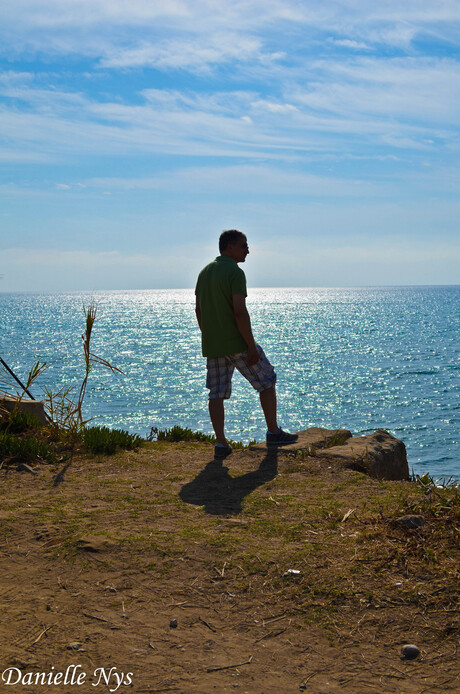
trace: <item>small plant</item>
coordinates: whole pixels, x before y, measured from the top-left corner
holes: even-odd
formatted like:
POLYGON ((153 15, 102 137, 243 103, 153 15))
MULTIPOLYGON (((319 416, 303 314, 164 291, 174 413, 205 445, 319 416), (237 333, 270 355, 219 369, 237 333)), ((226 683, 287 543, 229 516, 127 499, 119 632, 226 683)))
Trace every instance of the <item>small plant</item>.
POLYGON ((152 427, 149 435, 147 438, 148 441, 162 441, 175 442, 194 441, 212 443, 216 443, 216 437, 213 435, 207 435, 198 431, 195 432, 188 428, 184 428, 178 425, 176 425, 169 429, 160 430, 156 427, 152 427))
POLYGON ((0 413, 0 464, 21 463, 29 463, 39 460, 51 463, 55 461, 55 453, 53 448, 35 435, 29 435, 43 429, 43 424, 31 414, 20 409, 20 404, 25 393, 32 398, 29 389, 34 382, 46 368, 46 363, 38 361, 31 367, 25 386, 2 360, 2 363, 22 389, 19 391, 15 385, 5 381, 0 381, 0 397, 5 396, 9 399, 13 398, 13 405, 12 410, 2 405, 0 413), (15 394, 11 396, 11 384, 15 390, 15 394))
POLYGON ((4 431, 13 434, 20 434, 24 432, 41 428, 43 426, 38 419, 26 412, 20 410, 15 407, 11 411, 4 414, 6 415, 0 422, 0 431, 4 431))
POLYGON ((337 433, 332 436, 326 438, 324 445, 321 447, 324 449, 332 448, 333 447, 340 446, 346 443, 346 442, 350 437, 347 431, 341 433, 337 433))
POLYGON ((86 448, 93 453, 110 455, 114 454, 117 448, 131 450, 142 445, 143 439, 139 436, 135 434, 131 434, 123 430, 115 429, 110 429, 106 427, 96 426, 94 427, 84 428, 82 431, 82 437, 86 448))
MULTIPOLYGON (((97 312, 96 304, 92 300, 89 307, 83 306, 85 318, 85 330, 82 336, 85 367, 84 375, 79 392, 78 397, 75 401, 71 395, 71 387, 66 387, 56 392, 44 387, 46 414, 56 433, 69 432, 77 435, 89 420, 83 421, 82 409, 89 376, 95 363, 109 368, 113 372, 124 373, 104 359, 94 354, 91 350, 91 338, 97 312)), ((0 381, 0 395, 6 395, 11 397, 11 385, 16 391, 16 397, 19 403, 26 393, 32 398, 29 389, 34 382, 47 368, 46 362, 38 360, 30 370, 26 384, 22 384, 7 366, 8 370, 23 390, 19 391, 14 383, 12 384, 8 381, 0 381)))
POLYGON ((32 367, 29 372, 26 384, 24 385, 17 377, 4 361, 1 359, 0 361, 9 374, 15 381, 0 379, 0 396, 14 397, 20 402, 26 393, 32 399, 33 399, 29 391, 34 382, 47 368, 46 362, 41 362, 38 360, 32 367), (11 392, 13 388, 15 392, 13 396, 11 392), (21 390, 18 390, 17 385, 21 386, 21 390))
POLYGON ((81 432, 89 420, 83 420, 82 408, 89 376, 95 364, 99 364, 108 368, 113 372, 123 373, 120 369, 114 366, 106 360, 91 352, 91 338, 97 312, 97 308, 92 300, 88 308, 83 304, 85 319, 85 331, 81 336, 83 344, 85 371, 76 402, 71 395, 71 387, 65 387, 55 393, 45 388, 45 403, 51 419, 58 432, 65 431, 75 436, 81 432))
POLYGON ((46 408, 52 421, 54 430, 57 434, 65 432, 72 434, 77 434, 81 426, 77 418, 78 412, 78 408, 70 394, 71 390, 71 386, 62 388, 58 391, 54 392, 45 387, 44 390, 46 408))
POLYGON ((85 429, 87 422, 83 418, 82 409, 89 376, 93 366, 97 364, 107 367, 113 372, 123 372, 91 351, 91 338, 97 311, 93 301, 88 308, 83 305, 85 317, 85 330, 82 336, 85 368, 82 382, 76 399, 72 398, 71 387, 65 387, 55 393, 45 387, 45 405, 49 426, 44 426, 39 438, 29 435, 41 425, 37 420, 19 409, 19 405, 25 394, 32 398, 29 388, 46 369, 46 363, 39 360, 31 368, 25 386, 1 359, 0 361, 14 382, 0 380, 0 395, 11 397, 11 390, 17 391, 14 396, 17 404, 10 412, 4 406, 0 412, 0 461, 9 462, 17 460, 28 461, 39 459, 51 461, 55 458, 53 450, 44 439, 62 444, 70 442, 72 447, 83 439, 87 448, 95 452, 111 454, 118 448, 133 449, 142 443, 141 437, 119 430, 111 431, 104 427, 96 427, 85 429))
POLYGON ((429 491, 435 489, 459 489, 459 482, 453 477, 447 478, 435 479, 428 473, 426 473, 422 476, 412 474, 411 481, 415 482, 426 491, 429 491))
POLYGON ((86 321, 86 325, 85 332, 82 336, 85 362, 85 374, 80 389, 76 408, 78 421, 83 427, 82 407, 87 385, 88 378, 94 364, 102 365, 108 368, 113 372, 123 373, 120 369, 112 365, 106 360, 99 357, 90 351, 90 346, 92 331, 96 317, 97 308, 93 300, 87 309, 83 304, 86 321))
POLYGON ((29 389, 35 381, 47 368, 46 363, 39 360, 33 365, 29 372, 27 380, 25 385, 20 381, 2 359, 2 364, 14 378, 16 383, 6 380, 0 380, 0 399, 3 397, 10 401, 7 408, 6 404, 0 404, 0 430, 7 431, 14 433, 22 433, 29 429, 35 429, 43 425, 36 418, 20 409, 20 405, 25 393, 32 399, 33 399, 29 389), (14 406, 10 408, 11 400, 13 400, 14 406), (21 385, 21 390, 18 390, 17 384, 21 385), (10 391, 14 389, 14 394, 10 391))
POLYGON ((0 458, 2 462, 33 462, 37 460, 43 460, 50 463, 55 462, 55 454, 52 448, 48 444, 33 437, 19 437, 7 432, 2 432, 0 435, 0 458))
MULTIPOLYGON (((217 442, 216 436, 205 434, 199 431, 193 431, 188 428, 184 428, 178 425, 174 425, 171 429, 160 430, 156 427, 152 427, 146 440, 149 441, 186 442, 202 442, 214 444, 217 442)), ((229 439, 228 441, 233 448, 244 448, 255 444, 256 440, 251 440, 246 446, 242 442, 229 439)))

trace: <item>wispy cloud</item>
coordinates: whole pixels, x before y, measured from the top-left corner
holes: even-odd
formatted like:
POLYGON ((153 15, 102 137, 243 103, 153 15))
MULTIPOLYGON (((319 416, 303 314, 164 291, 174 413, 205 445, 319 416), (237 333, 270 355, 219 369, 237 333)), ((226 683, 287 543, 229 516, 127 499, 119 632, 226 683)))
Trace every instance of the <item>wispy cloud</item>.
POLYGON ((237 63, 243 63, 261 58, 261 41, 256 38, 227 32, 222 35, 218 34, 208 37, 207 42, 201 42, 194 37, 187 40, 167 40, 151 42, 144 40, 138 45, 134 47, 120 50, 115 47, 106 54, 100 61, 100 67, 107 68, 152 67, 160 70, 181 69, 193 72, 207 72, 210 68, 220 64, 237 63))
POLYGON ((361 59, 344 63, 333 61, 316 63, 314 67, 323 79, 319 81, 312 81, 307 90, 297 96, 301 102, 313 108, 338 113, 363 113, 395 117, 402 119, 409 118, 424 122, 452 123, 457 126, 460 103, 460 66, 457 61, 450 59, 422 58, 395 58, 391 59, 373 58, 361 59))
POLYGON ((458 27, 454 27, 460 16, 459 4, 454 0, 442 0, 434 4, 429 0, 409 0, 398 5, 389 0, 370 5, 368 0, 351 0, 339 4, 325 0, 312 0, 304 4, 291 0, 273 0, 269 3, 259 0, 229 3, 224 0, 162 0, 153 3, 148 0, 74 0, 70 3, 59 0, 18 0, 14 4, 4 3, 0 9, 0 25, 5 49, 16 53, 34 51, 59 55, 71 53, 93 57, 106 67, 153 65, 162 70, 177 67, 192 71, 236 60, 242 62, 292 49, 291 33, 296 34, 300 28, 310 34, 313 39, 335 39, 337 46, 366 50, 373 46, 386 46, 407 50, 418 36, 441 35, 440 27, 447 28, 450 41, 459 41, 458 27))
MULTIPOLYGON (((0 4, 0 52, 5 70, 0 73, 0 161, 5 164, 0 190, 10 221, 1 232, 8 241, 20 227, 32 238, 36 222, 54 230, 53 242, 67 223, 66 243, 78 245, 90 220, 94 239, 116 221, 120 238, 139 238, 131 230, 141 227, 158 236, 182 234, 184 218, 194 214, 195 230, 202 227, 204 218, 217 225, 240 216, 249 224, 276 232, 284 225, 304 234, 304 220, 333 244, 333 230, 369 229, 369 220, 381 219, 376 233, 413 228, 426 241, 438 226, 451 231, 459 208, 445 205, 458 195, 457 161, 460 144, 458 116, 460 109, 460 6, 457 0, 407 0, 402 4, 387 0, 369 4, 369 0, 269 0, 74 0, 18 0, 0 4), (420 210, 420 198, 427 207, 414 217, 412 209, 420 210), (398 201, 396 214, 383 212, 398 201)), ((100 256, 99 264, 114 267, 118 258, 100 256)), ((68 267, 67 256, 55 255, 51 261, 68 267)), ((90 268, 92 260, 78 255, 82 267, 90 268)), ((36 262, 50 268, 45 256, 36 256, 36 262)), ((140 257, 141 237, 132 258, 140 257)), ((295 263, 294 250, 285 257, 295 263)))
POLYGON ((138 96, 137 103, 98 99, 88 94, 46 88, 31 81, 30 76, 8 74, 0 85, 4 103, 0 110, 0 122, 3 135, 9 139, 0 156, 6 159, 10 151, 15 159, 20 155, 19 143, 24 143, 23 157, 41 158, 47 151, 54 159, 58 151, 63 157, 70 153, 96 153, 108 156, 151 152, 214 156, 290 158, 294 154, 319 151, 344 152, 348 148, 346 137, 352 137, 353 146, 372 137, 377 145, 387 145, 394 148, 428 150, 441 141, 452 139, 449 128, 455 125, 460 102, 460 68, 451 61, 425 61, 424 65, 398 60, 391 65, 378 60, 361 60, 353 64, 319 63, 314 66, 316 80, 305 87, 290 85, 284 98, 268 98, 251 91, 202 93, 173 90, 145 89, 138 96), (11 150, 10 141, 16 142, 15 151, 11 150), (321 71, 324 76, 322 81, 316 81, 321 71))
POLYGON ((156 177, 140 179, 109 178, 88 180, 82 185, 110 190, 156 190, 211 193, 224 192, 231 194, 285 196, 321 197, 326 196, 363 196, 374 187, 366 180, 341 179, 331 176, 317 176, 303 172, 282 171, 278 168, 263 166, 239 165, 234 166, 197 168, 191 167, 171 173, 163 173, 156 177))
POLYGON ((373 49, 368 44, 354 40, 348 39, 331 39, 331 43, 336 46, 340 46, 346 48, 358 50, 362 50, 367 51, 373 49))

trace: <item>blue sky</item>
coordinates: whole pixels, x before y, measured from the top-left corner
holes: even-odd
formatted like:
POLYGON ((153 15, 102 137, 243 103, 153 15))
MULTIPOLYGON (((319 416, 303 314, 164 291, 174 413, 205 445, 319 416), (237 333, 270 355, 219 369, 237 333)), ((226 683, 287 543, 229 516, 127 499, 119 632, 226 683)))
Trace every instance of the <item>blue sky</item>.
POLYGON ((244 266, 251 286, 338 286, 460 283, 459 201, 460 7, 458 0, 345 1, 319 0, 5 0, 0 6, 0 291, 193 287, 198 270, 216 255, 220 230, 238 227, 247 233, 251 252, 244 266))

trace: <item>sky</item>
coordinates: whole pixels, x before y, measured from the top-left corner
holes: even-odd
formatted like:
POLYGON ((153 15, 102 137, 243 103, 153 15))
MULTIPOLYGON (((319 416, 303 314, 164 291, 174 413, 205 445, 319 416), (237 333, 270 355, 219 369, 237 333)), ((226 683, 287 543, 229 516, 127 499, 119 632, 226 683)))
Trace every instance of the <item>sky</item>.
POLYGON ((237 228, 247 233, 250 251, 244 267, 250 286, 340 286, 460 284, 460 170, 460 1, 454 0, 243 0, 3 0, 0 11, 0 291, 42 291, 194 287, 197 272, 218 254, 217 241, 222 229, 237 228))

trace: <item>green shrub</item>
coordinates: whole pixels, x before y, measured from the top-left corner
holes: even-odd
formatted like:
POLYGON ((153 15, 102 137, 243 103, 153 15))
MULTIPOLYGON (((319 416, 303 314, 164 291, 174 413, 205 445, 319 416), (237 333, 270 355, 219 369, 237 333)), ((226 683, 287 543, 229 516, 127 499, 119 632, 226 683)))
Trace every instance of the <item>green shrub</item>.
POLYGON ((24 431, 34 430, 42 427, 42 425, 37 418, 24 411, 14 408, 0 421, 0 431, 6 431, 13 434, 18 434, 26 432, 24 431))
MULTIPOLYGON (((169 429, 160 430, 156 427, 152 427, 150 433, 147 438, 148 441, 188 442, 203 442, 215 444, 218 441, 214 435, 208 435, 198 431, 193 431, 188 428, 184 428, 178 425, 176 425, 169 429)), ((233 448, 245 448, 245 445, 241 442, 229 439, 228 441, 233 448)), ((251 440, 247 446, 250 446, 256 443, 255 440, 251 440)))
POLYGON ((0 460, 8 459, 8 462, 32 462, 37 460, 43 460, 52 463, 55 459, 55 454, 53 449, 47 444, 34 437, 19 437, 8 432, 0 432, 0 460))
POLYGON ((193 441, 215 443, 216 439, 214 435, 207 435, 198 431, 193 432, 191 429, 180 427, 178 424, 169 429, 161 430, 153 426, 147 440, 151 441, 155 440, 160 441, 176 442, 193 441))
POLYGON ((110 429, 106 427, 95 426, 83 428, 82 435, 85 447, 92 453, 110 455, 114 454, 117 448, 132 450, 142 445, 143 439, 139 436, 135 434, 131 434, 123 430, 115 429, 110 429))

